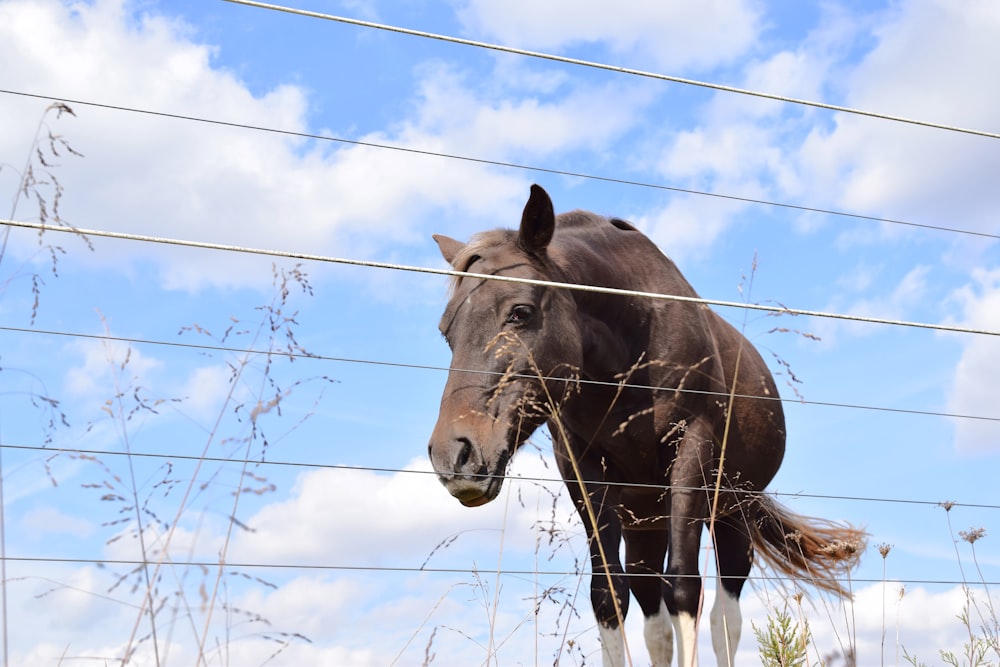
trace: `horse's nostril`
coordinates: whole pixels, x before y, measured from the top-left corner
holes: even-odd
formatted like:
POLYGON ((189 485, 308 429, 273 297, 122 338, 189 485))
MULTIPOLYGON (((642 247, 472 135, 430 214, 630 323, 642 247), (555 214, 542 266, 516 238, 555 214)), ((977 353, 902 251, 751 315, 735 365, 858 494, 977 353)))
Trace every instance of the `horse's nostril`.
POLYGON ((462 437, 457 439, 462 445, 462 446, 457 455, 456 462, 456 471, 459 471, 463 469, 469 461, 472 455, 472 442, 466 438, 462 437))

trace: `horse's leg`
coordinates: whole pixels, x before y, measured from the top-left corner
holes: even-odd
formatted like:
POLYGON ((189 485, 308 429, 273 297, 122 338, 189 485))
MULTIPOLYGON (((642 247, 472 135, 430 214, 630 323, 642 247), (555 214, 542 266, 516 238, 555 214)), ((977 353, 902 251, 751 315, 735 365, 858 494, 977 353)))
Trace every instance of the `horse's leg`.
POLYGON ((714 528, 714 539, 719 581, 716 590, 716 596, 710 618, 713 646, 719 667, 732 667, 741 632, 742 618, 739 605, 739 598, 752 564, 753 553, 748 528, 742 524, 743 517, 738 513, 726 517, 716 522, 714 528))
POLYGON ((668 534, 666 530, 626 530, 624 532, 626 561, 625 567, 628 574, 637 576, 629 577, 629 585, 644 614, 644 637, 652 667, 669 667, 673 654, 673 632, 671 619, 665 602, 667 590, 662 576, 665 556, 668 544, 668 534))
POLYGON ((621 521, 617 512, 618 492, 614 488, 599 484, 587 484, 586 486, 594 516, 592 518, 583 497, 579 483, 571 479, 567 483, 567 487, 585 526, 589 542, 591 561, 591 600, 600 635, 604 667, 626 667, 624 640, 621 627, 628 609, 629 599, 628 587, 623 574, 619 553, 622 536, 621 521), (594 518, 599 529, 595 530, 594 518))
POLYGON ((698 564, 701 536, 709 510, 706 493, 703 489, 712 456, 711 432, 705 424, 696 421, 687 431, 681 442, 670 475, 671 489, 670 546, 667 563, 667 578, 673 594, 666 599, 675 631, 679 667, 692 667, 697 664, 697 636, 698 614, 702 592, 702 585, 698 564))
POLYGON ((671 547, 669 552, 667 570, 668 581, 673 594, 667 598, 669 611, 676 635, 678 663, 679 667, 692 667, 697 665, 697 626, 699 605, 702 592, 702 587, 697 560, 700 552, 700 539, 704 524, 698 517, 703 512, 704 496, 699 491, 674 491, 673 515, 671 519, 671 547))

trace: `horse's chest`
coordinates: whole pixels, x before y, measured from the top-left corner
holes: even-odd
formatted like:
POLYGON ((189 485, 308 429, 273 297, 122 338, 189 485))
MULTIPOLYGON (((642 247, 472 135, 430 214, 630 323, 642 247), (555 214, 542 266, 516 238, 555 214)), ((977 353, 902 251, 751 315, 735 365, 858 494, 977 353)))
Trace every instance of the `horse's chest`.
POLYGON ((595 465, 604 471, 605 477, 652 484, 661 484, 676 450, 675 445, 664 441, 658 436, 653 413, 611 409, 601 414, 593 412, 585 412, 564 415, 565 422, 579 447, 580 454, 595 460, 595 465))

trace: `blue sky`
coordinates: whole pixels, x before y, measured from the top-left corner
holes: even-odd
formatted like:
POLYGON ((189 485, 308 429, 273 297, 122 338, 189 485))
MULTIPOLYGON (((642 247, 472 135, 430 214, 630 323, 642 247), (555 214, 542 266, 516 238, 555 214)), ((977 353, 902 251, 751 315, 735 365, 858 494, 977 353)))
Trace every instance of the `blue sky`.
MULTIPOLYGON (((582 208, 629 219, 654 239, 706 298, 1000 330, 996 140, 872 119, 429 40, 223 2, 0 0, 0 119, 0 217, 38 221, 37 202, 15 195, 40 122, 84 155, 49 160, 62 188, 59 215, 78 227, 442 268, 432 232, 463 238, 486 228, 516 225, 531 182, 543 184, 560 210, 582 208), (535 167, 533 171, 92 106, 108 105, 535 167), (555 170, 977 232, 977 236, 564 175, 555 170), (69 100, 75 116, 44 113, 52 99, 69 100)), ((125 565, 96 566, 93 561, 133 560, 143 553, 131 507, 141 501, 147 555, 166 548, 173 560, 259 564, 232 575, 175 566, 165 570, 157 639, 137 642, 136 664, 192 664, 204 639, 207 664, 419 664, 433 652, 436 664, 551 664, 560 644, 562 664, 595 663, 600 651, 584 591, 575 617, 558 604, 575 600, 586 545, 558 484, 512 483, 496 503, 473 511, 458 506, 430 474, 425 454, 449 357, 436 327, 447 289, 446 277, 304 262, 309 290, 294 279, 294 261, 95 238, 92 250, 74 236, 12 229, 0 267, 0 426, 7 563, 8 645, 11 665, 50 664, 61 655, 116 657, 151 631, 137 613, 145 589, 125 565), (300 347, 322 359, 248 358, 237 352, 66 335, 287 350, 289 330, 300 347), (297 465, 195 464, 201 455, 297 465), (532 599, 551 585, 561 590, 534 619, 532 599), (216 610, 208 620, 200 593, 219 582, 216 610), (43 278, 34 322, 32 274, 43 278), (291 286, 282 302, 274 271, 291 286), (61 247, 54 276, 48 246, 61 247), (412 572, 424 563, 447 572, 412 572), (552 518, 562 539, 549 543, 552 518)), ((961 644, 962 573, 951 532, 982 526, 988 534, 974 546, 986 581, 1000 580, 996 508, 996 487, 1000 426, 988 420, 934 416, 943 413, 995 418, 1000 341, 992 337, 721 309, 771 360, 787 402, 790 438, 785 463, 771 487, 795 510, 867 526, 872 544, 893 544, 885 564, 874 547, 864 556, 849 614, 818 601, 806 610, 821 653, 856 635, 861 665, 885 658, 898 665, 897 642, 924 661, 961 644), (931 415, 840 407, 824 403, 936 413, 931 415), (960 502, 948 514, 934 502, 960 502)), ((610 11, 598 2, 298 0, 299 8, 996 133, 1000 90, 993 85, 1000 11, 988 1, 788 3, 740 0, 694 3, 632 2, 610 11)), ((783 599, 773 585, 746 593, 743 663, 754 663, 751 626, 783 599)), ((548 437, 541 431, 514 464, 517 476, 551 478, 548 437)), ((636 610, 628 622, 635 665, 646 660, 636 610)), ((968 543, 958 541, 966 580, 978 581, 968 543)), ((711 662, 706 627, 700 652, 711 662)))

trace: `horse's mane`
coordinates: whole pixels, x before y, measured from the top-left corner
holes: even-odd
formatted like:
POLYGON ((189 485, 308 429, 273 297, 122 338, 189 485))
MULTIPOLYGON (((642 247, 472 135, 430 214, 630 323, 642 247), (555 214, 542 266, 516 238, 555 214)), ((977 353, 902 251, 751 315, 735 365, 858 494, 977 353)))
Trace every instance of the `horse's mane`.
MULTIPOLYGON (((574 236, 591 239, 587 243, 603 244, 607 247, 608 239, 601 230, 612 226, 620 230, 638 231, 632 224, 617 218, 607 218, 588 211, 574 210, 556 215, 556 230, 572 230, 574 236)), ((473 272, 472 266, 479 258, 494 249, 507 245, 516 248, 518 231, 510 229, 498 228, 475 234, 458 252, 452 260, 452 268, 457 271, 473 272)), ((449 295, 453 295, 462 281, 463 276, 453 276, 450 283, 449 295)), ((572 252, 567 259, 573 265, 579 258, 572 252)))

